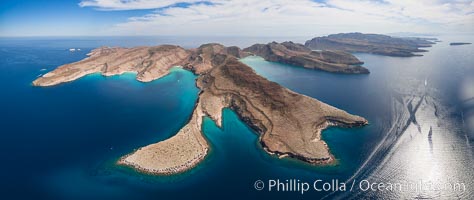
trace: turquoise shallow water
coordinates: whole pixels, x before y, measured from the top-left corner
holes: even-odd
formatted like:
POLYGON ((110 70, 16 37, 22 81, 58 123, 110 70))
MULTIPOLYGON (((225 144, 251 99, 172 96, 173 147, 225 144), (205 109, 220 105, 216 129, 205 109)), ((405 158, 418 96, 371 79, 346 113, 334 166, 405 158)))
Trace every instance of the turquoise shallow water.
MULTIPOLYGON (((223 112, 223 128, 218 128, 208 117, 203 124, 204 134, 211 144, 212 150, 204 162, 188 172, 175 176, 152 176, 139 173, 130 168, 115 166, 117 159, 139 147, 171 137, 186 123, 197 99, 198 91, 194 82, 196 76, 185 70, 175 67, 169 75, 150 83, 141 83, 135 80, 135 74, 129 73, 120 76, 104 77, 98 74, 90 75, 73 82, 47 88, 34 88, 30 83, 38 76, 60 65, 82 59, 90 49, 111 41, 96 39, 68 39, 56 40, 0 40, 0 88, 2 92, 0 130, 0 155, 3 160, 0 170, 2 180, 0 190, 6 199, 155 199, 221 198, 232 199, 252 198, 297 199, 301 198, 318 199, 326 195, 330 197, 381 198, 393 199, 406 198, 471 198, 474 184, 469 178, 473 176, 472 131, 464 123, 472 111, 472 105, 462 95, 473 73, 472 61, 473 48, 468 46, 451 47, 444 43, 437 44, 422 57, 396 58, 363 54, 356 54, 371 71, 371 75, 339 75, 269 62, 257 57, 249 57, 242 60, 263 76, 295 91, 318 99, 352 113, 366 117, 372 124, 362 128, 353 129, 331 128, 323 132, 323 137, 338 160, 337 166, 316 167, 288 159, 278 159, 263 152, 257 142, 258 136, 237 118, 235 113, 228 109, 223 112), (372 192, 354 191, 350 193, 308 192, 303 195, 297 192, 258 191, 253 188, 255 180, 294 179, 311 182, 316 179, 344 181, 353 177, 358 180, 365 178, 378 181, 449 180, 465 182, 469 190, 462 194, 446 191, 424 192, 372 192), (72 53, 65 50, 71 47, 81 47, 84 51, 72 53)), ((128 46, 143 45, 144 41, 124 41, 128 46)))

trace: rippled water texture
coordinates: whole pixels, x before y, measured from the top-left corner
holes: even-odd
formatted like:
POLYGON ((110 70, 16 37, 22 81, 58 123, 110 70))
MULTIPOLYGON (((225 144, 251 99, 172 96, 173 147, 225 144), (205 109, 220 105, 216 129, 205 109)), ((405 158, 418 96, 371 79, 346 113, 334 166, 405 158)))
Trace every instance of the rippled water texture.
MULTIPOLYGON (((192 48, 200 43, 213 40, 206 38, 189 39, 177 38, 65 38, 0 40, 0 87, 2 94, 0 101, 0 154, 2 158, 0 191, 5 198, 40 199, 98 199, 155 199, 224 198, 228 199, 261 198, 284 199, 351 198, 355 199, 368 197, 392 199, 421 198, 451 198, 474 199, 474 157, 473 153, 474 131, 474 49, 473 45, 449 46, 450 41, 474 42, 473 37, 440 37, 444 42, 437 44, 421 57, 398 58, 365 54, 355 54, 372 73, 368 75, 341 75, 268 62, 256 56, 241 59, 263 76, 295 91, 313 97, 354 114, 366 117, 371 125, 355 129, 331 128, 323 132, 323 138, 338 161, 336 166, 316 167, 292 160, 275 158, 262 151, 255 133, 239 120, 236 114, 227 108, 223 114, 223 128, 219 129, 208 117, 203 124, 204 134, 211 144, 212 150, 204 162, 194 169, 180 175, 168 177, 143 175, 129 168, 114 165, 117 159, 139 147, 171 137, 185 124, 191 113, 199 92, 194 83, 196 76, 187 71, 176 68, 167 76, 159 80, 144 84, 134 80, 135 74, 107 77, 96 74, 87 76, 76 81, 49 88, 33 88, 30 83, 38 76, 60 65, 83 59, 91 49, 103 45, 137 46, 173 43, 192 48), (356 190, 351 192, 309 192, 303 195, 296 192, 279 192, 257 191, 253 188, 255 180, 296 179, 309 182, 319 179, 327 181, 334 179, 347 182, 364 180, 387 183, 431 183, 445 185, 463 183, 466 188, 464 193, 445 188, 437 190, 369 191, 356 190), (67 48, 82 48, 80 52, 68 53, 67 48)), ((221 38, 219 42, 243 47, 256 42, 268 42, 272 39, 221 38)))

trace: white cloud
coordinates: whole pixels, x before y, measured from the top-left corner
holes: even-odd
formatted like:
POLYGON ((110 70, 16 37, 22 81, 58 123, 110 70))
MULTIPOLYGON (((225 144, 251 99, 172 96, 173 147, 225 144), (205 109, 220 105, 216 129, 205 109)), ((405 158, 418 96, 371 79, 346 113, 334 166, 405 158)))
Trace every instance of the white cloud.
POLYGON ((440 0, 429 1, 425 0, 388 0, 382 1, 366 0, 362 1, 342 0, 327 0, 321 3, 309 0, 208 0, 206 4, 201 1, 183 0, 167 0, 163 1, 151 0, 85 0, 79 4, 84 7, 90 6, 103 10, 157 9, 148 15, 134 17, 125 22, 115 25, 112 29, 107 30, 108 34, 127 35, 133 34, 142 35, 260 35, 308 35, 355 31, 380 33, 399 32, 474 32, 474 2, 463 0, 448 1, 440 0), (184 7, 174 6, 178 3, 191 3, 184 7))
POLYGON ((440 24, 457 23, 463 22, 465 20, 470 20, 471 24, 473 19, 474 5, 472 1, 459 0, 449 1, 417 0, 416 1, 410 0, 396 0, 374 1, 358 1, 358 2, 347 0, 328 0, 328 4, 344 9, 362 13, 384 17, 390 19, 396 19, 402 21, 410 21, 434 23, 440 24))
POLYGON ((201 0, 178 0, 180 1, 172 0, 84 0, 79 3, 79 6, 84 7, 94 7, 103 10, 132 10, 149 9, 153 9, 160 8, 172 5, 178 3, 193 3, 203 1, 201 0))

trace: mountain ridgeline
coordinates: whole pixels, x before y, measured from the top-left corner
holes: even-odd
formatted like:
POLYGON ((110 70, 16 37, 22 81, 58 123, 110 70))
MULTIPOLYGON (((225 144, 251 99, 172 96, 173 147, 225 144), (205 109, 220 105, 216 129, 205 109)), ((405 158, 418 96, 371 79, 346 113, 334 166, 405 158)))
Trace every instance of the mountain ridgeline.
POLYGON ((261 57, 268 61, 281 63, 313 69, 321 70, 336 73, 361 74, 365 74, 369 73, 369 70, 361 66, 364 63, 354 56, 348 53, 341 51, 329 51, 325 50, 317 51, 313 51, 301 44, 290 42, 279 43, 273 42, 266 44, 256 44, 242 50, 261 57))

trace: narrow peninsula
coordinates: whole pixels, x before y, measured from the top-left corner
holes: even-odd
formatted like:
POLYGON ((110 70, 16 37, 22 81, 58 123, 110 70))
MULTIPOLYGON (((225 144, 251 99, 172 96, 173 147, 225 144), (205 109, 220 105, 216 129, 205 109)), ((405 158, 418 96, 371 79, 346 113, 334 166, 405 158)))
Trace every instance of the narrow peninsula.
POLYGON ((129 71, 137 72, 137 80, 145 82, 157 79, 167 74, 170 68, 178 65, 199 75, 196 81, 197 87, 201 90, 190 120, 172 137, 163 141, 143 147, 121 158, 118 163, 122 165, 130 166, 143 172, 155 174, 174 174, 188 170, 204 159, 208 152, 210 147, 202 132, 203 117, 209 116, 218 126, 222 126, 222 108, 229 108, 236 112, 242 121, 259 133, 259 141, 265 151, 282 157, 287 156, 315 164, 328 164, 334 161, 334 157, 321 137, 321 131, 330 126, 355 127, 368 124, 367 120, 359 116, 353 115, 310 97, 294 92, 260 76, 250 67, 242 63, 238 59, 251 54, 236 47, 227 47, 215 43, 203 45, 194 49, 186 49, 172 45, 162 45, 153 47, 115 48, 104 47, 93 50, 86 59, 75 63, 63 65, 39 78, 32 83, 36 86, 50 86, 74 80, 82 76, 93 73, 100 73, 106 76, 118 74, 129 71))

